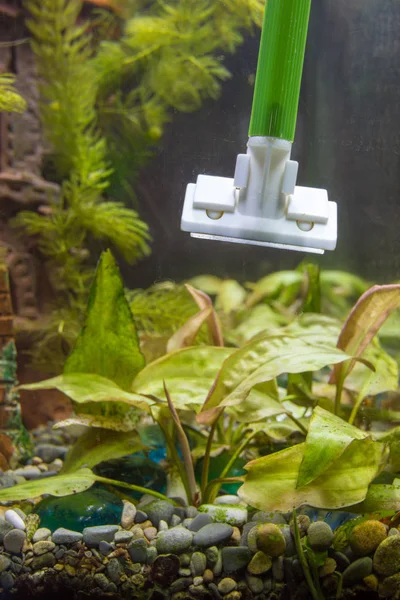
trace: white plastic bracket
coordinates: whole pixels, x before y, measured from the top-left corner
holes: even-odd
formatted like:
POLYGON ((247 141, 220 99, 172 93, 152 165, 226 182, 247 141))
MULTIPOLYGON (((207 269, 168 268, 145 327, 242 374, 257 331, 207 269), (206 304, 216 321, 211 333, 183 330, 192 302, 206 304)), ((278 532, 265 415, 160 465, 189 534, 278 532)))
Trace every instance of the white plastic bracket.
POLYGON ((222 239, 250 244, 285 247, 298 250, 322 253, 326 250, 335 250, 337 236, 337 204, 328 200, 327 190, 296 186, 298 163, 290 159, 292 143, 284 140, 266 137, 250 137, 248 143, 247 154, 238 154, 234 178, 199 175, 196 184, 188 184, 181 221, 181 229, 190 232, 193 236, 222 239))

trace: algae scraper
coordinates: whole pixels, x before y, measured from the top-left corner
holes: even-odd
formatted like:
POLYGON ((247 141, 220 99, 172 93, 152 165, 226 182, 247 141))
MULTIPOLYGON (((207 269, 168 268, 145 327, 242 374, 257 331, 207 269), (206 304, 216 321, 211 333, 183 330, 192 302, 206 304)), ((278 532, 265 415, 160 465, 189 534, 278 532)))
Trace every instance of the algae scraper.
POLYGON ((199 174, 196 184, 188 183, 181 221, 181 229, 190 233, 194 237, 320 253, 335 249, 337 238, 337 204, 328 200, 327 190, 296 186, 298 163, 290 158, 295 131, 311 0, 267 0, 260 45, 255 87, 246 154, 238 154, 233 178, 199 174))

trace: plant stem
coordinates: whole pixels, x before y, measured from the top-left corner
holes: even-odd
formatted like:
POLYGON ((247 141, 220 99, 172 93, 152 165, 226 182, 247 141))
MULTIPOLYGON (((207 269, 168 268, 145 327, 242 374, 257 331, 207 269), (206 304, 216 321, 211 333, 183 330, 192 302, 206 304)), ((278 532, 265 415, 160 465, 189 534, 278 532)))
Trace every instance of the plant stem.
POLYGON ((179 441, 181 448, 190 494, 189 498, 193 505, 196 505, 198 500, 198 495, 192 459, 188 440, 183 428, 178 414, 174 406, 164 381, 164 389, 170 411, 176 427, 179 441))
POLYGON ((336 600, 340 600, 342 593, 343 581, 343 577, 341 572, 335 571, 334 574, 336 574, 338 578, 338 585, 336 595, 336 600))
POLYGON ((203 498, 203 504, 209 503, 209 498, 211 497, 211 493, 215 485, 220 485, 223 483, 244 483, 244 476, 238 476, 236 477, 227 477, 215 479, 211 481, 207 484, 203 498))
POLYGON ((289 412, 286 412, 287 416, 295 423, 302 432, 303 433, 307 436, 307 434, 308 432, 306 427, 293 415, 289 412))
POLYGON ((219 418, 212 424, 210 431, 207 442, 203 463, 201 481, 201 492, 202 502, 205 496, 205 492, 208 482, 209 471, 210 461, 210 457, 213 439, 217 426, 219 418))
POLYGON ((167 446, 173 461, 177 467, 182 482, 185 489, 186 494, 188 501, 190 498, 190 489, 185 470, 175 446, 174 440, 171 437, 164 426, 158 420, 158 424, 165 438, 167 446))
POLYGON ((300 535, 298 526, 296 509, 293 509, 293 514, 294 538, 296 549, 303 572, 311 593, 313 600, 324 600, 318 592, 314 584, 306 557, 301 543, 300 535))
POLYGON ((120 487, 128 489, 139 492, 143 494, 148 494, 153 496, 159 499, 170 502, 176 506, 178 506, 178 502, 175 502, 166 496, 149 488, 147 488, 111 479, 102 477, 96 475, 94 480, 100 483, 109 484, 113 486, 120 487))
POLYGON ((356 401, 351 411, 350 418, 349 416, 348 422, 349 424, 353 424, 357 414, 365 398, 363 391, 364 390, 361 390, 357 397, 356 401))
MULTIPOLYGON (((225 479, 231 468, 237 459, 244 450, 251 440, 251 439, 257 435, 258 431, 256 431, 251 433, 247 439, 240 445, 234 453, 221 473, 218 479, 225 479)), ((220 487, 219 483, 218 486, 213 489, 213 493, 209 495, 208 502, 214 502, 216 496, 217 496, 220 487)))

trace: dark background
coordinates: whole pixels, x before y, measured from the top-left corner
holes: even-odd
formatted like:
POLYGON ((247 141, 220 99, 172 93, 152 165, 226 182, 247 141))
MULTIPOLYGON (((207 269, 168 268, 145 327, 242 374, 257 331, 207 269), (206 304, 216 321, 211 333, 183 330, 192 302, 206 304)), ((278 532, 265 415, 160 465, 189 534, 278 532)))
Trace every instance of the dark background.
MULTIPOLYGON (((313 0, 293 158, 300 161, 298 184, 326 188, 330 199, 338 203, 339 225, 337 250, 321 257, 307 256, 325 267, 351 270, 372 281, 387 282, 400 277, 400 0, 313 0)), ((141 216, 150 224, 154 241, 152 256, 133 267, 123 269, 128 287, 142 287, 164 278, 179 280, 206 273, 252 281, 274 270, 295 267, 307 254, 194 239, 179 229, 182 206, 187 183, 195 182, 199 172, 232 177, 237 153, 245 152, 253 91, 248 79, 256 70, 259 36, 247 40, 234 56, 227 57, 226 63, 233 76, 223 87, 222 97, 216 102, 209 102, 195 114, 176 114, 153 160, 141 175, 137 188, 141 216)))

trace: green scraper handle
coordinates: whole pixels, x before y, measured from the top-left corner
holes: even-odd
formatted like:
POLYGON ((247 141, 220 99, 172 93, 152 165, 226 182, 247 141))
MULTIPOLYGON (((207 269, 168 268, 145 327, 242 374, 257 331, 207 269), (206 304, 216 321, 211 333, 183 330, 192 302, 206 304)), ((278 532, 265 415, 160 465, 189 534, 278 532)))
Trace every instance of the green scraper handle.
POLYGON ((293 141, 295 132, 301 81, 306 43, 311 0, 266 0, 266 6, 261 38, 249 136, 268 136, 293 141))

